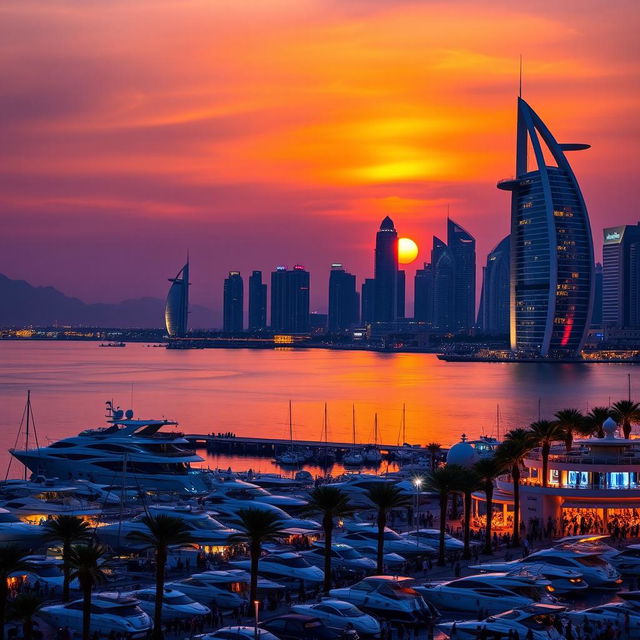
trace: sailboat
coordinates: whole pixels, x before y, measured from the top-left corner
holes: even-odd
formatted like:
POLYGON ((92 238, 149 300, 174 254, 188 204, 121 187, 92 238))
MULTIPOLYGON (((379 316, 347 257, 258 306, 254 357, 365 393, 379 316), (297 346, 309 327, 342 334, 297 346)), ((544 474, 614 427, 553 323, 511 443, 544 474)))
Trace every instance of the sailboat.
POLYGON ((336 454, 335 448, 328 446, 328 415, 327 404, 325 401, 324 405, 323 424, 321 436, 321 441, 324 441, 324 446, 322 451, 318 457, 320 464, 327 468, 334 463, 336 454))
POLYGON ((414 452, 412 448, 406 441, 406 406, 403 402, 402 413, 402 420, 401 424, 402 436, 402 448, 396 450, 394 456, 398 461, 403 462, 410 461, 413 457, 414 452))
POLYGON ((284 452, 275 456, 276 462, 282 465, 297 466, 302 464, 305 460, 305 456, 295 449, 293 443, 293 432, 292 409, 292 404, 289 400, 289 431, 290 445, 288 449, 284 452))
POLYGON ((366 448, 364 452, 364 458, 367 463, 378 464, 382 461, 382 455, 378 447, 378 417, 376 412, 374 418, 374 445, 366 448))
POLYGON ((352 406, 352 429, 353 449, 346 454, 343 459, 344 466, 362 466, 364 462, 364 458, 362 454, 356 449, 356 433, 355 410, 355 406, 352 406))

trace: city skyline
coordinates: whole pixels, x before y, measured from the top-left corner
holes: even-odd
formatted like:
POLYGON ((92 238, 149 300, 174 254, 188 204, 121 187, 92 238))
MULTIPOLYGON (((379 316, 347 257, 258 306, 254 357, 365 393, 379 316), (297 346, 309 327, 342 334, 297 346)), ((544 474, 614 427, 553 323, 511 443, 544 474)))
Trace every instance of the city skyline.
MULTIPOLYGON (((89 302, 120 300, 141 295, 165 296, 162 274, 191 249, 194 303, 211 305, 210 286, 230 269, 271 271, 275 263, 303 263, 314 274, 335 260, 364 275, 370 267, 369 237, 361 230, 390 214, 403 234, 416 239, 422 253, 406 273, 407 282, 428 255, 431 235, 444 236, 443 217, 449 203, 452 218, 477 235, 477 254, 484 257, 508 229, 506 202, 493 189, 494 178, 511 174, 514 115, 510 105, 517 92, 519 53, 524 55, 524 97, 541 108, 561 139, 587 138, 593 145, 591 153, 575 160, 595 230, 609 225, 613 193, 618 224, 635 224, 634 205, 637 199, 632 160, 638 134, 628 126, 638 108, 636 4, 623 1, 610 8, 588 3, 578 12, 551 3, 496 7, 489 3, 438 5, 314 2, 227 7, 196 1, 187 5, 142 2, 133 9, 117 1, 107 10, 94 3, 57 3, 64 11, 27 1, 4 8, 2 72, 6 97, 2 107, 5 146, 0 272, 40 285, 54 285, 89 302), (113 30, 126 17, 127 31, 113 30)), ((327 283, 313 287, 311 308, 325 306, 327 283)))

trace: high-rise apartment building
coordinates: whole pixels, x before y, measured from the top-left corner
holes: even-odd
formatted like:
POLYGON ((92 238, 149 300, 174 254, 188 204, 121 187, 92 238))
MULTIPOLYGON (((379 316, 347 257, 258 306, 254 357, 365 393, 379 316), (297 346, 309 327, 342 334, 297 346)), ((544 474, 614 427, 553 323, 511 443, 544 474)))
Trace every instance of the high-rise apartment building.
POLYGON ((341 263, 333 263, 331 267, 329 282, 328 319, 327 324, 329 332, 335 332, 348 329, 356 325, 359 319, 359 299, 356 288, 356 276, 347 272, 341 263))
POLYGON ((230 271, 224 282, 223 303, 223 331, 227 333, 237 333, 243 331, 244 297, 244 288, 242 276, 239 271, 230 271))
POLYGON ((169 337, 183 337, 187 334, 188 321, 189 293, 188 289, 189 285, 189 261, 183 267, 174 278, 168 280, 172 283, 168 293, 165 305, 165 322, 167 333, 169 337))
POLYGON ((248 316, 248 328, 251 330, 261 330, 266 328, 267 308, 267 285, 262 282, 262 272, 258 270, 254 270, 249 278, 249 293, 248 316))
POLYGON ((375 322, 391 322, 396 320, 398 316, 398 237, 392 220, 388 216, 383 219, 376 237, 374 283, 375 293, 374 316, 375 322))
POLYGON ((361 320, 362 324, 369 324, 375 322, 375 280, 372 278, 366 278, 362 284, 361 301, 361 320))
POLYGON ((292 333, 307 333, 309 329, 309 293, 310 279, 309 272, 300 265, 295 265, 290 271, 284 267, 277 267, 271 275, 271 329, 275 331, 282 331, 292 333))
POLYGON ((636 225, 625 225, 603 229, 602 299, 602 323, 607 326, 619 328, 636 328, 640 326, 640 222, 636 225))
POLYGON ((474 326, 475 318, 476 284, 476 245, 475 238, 454 221, 447 218, 447 244, 454 260, 454 287, 453 291, 454 303, 454 328, 459 331, 468 331, 474 326))
POLYGON ((591 323, 592 326, 601 326, 603 322, 603 267, 601 263, 596 263, 594 275, 594 296, 593 309, 591 323))
POLYGON ((431 256, 431 263, 433 271, 433 290, 432 313, 433 327, 441 331, 455 331, 456 327, 455 316, 455 298, 454 294, 455 284, 455 272, 454 257, 446 243, 434 235, 431 256))
POLYGON ((510 236, 506 236, 488 255, 486 265, 483 269, 483 278, 480 304, 477 322, 478 329, 484 334, 496 336, 509 336, 510 302, 510 236))
POLYGON ((510 324, 511 346, 514 351, 545 357, 572 357, 582 349, 591 320, 594 284, 594 254, 588 213, 577 181, 564 152, 589 148, 583 144, 559 144, 541 119, 525 101, 518 97, 516 178, 498 182, 498 188, 511 191, 511 261, 510 324), (528 158, 528 148, 533 150, 528 158))
POLYGON ((430 326, 433 324, 433 270, 430 263, 424 263, 422 268, 416 270, 414 281, 414 320, 418 322, 422 322, 430 326))

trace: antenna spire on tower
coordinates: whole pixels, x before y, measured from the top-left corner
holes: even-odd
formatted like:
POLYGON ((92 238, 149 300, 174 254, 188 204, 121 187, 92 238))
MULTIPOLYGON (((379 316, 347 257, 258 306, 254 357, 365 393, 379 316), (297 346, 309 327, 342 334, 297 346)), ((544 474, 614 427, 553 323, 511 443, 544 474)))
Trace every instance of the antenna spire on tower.
POLYGON ((523 66, 523 58, 522 54, 520 54, 519 73, 519 98, 522 98, 522 86, 523 66))

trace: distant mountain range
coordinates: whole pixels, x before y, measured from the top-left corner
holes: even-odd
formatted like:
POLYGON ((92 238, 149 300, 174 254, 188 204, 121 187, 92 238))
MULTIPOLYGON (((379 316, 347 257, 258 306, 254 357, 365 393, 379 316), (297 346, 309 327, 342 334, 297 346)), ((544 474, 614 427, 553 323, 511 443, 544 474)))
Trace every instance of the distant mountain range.
MULTIPOLYGON (((116 304, 97 303, 88 305, 77 298, 69 297, 52 287, 35 287, 23 280, 12 280, 0 273, 0 327, 48 326, 61 325, 114 328, 164 328, 164 300, 148 297, 125 300, 116 304)), ((211 328, 214 323, 214 312, 206 307, 190 305, 190 328, 211 328)))

